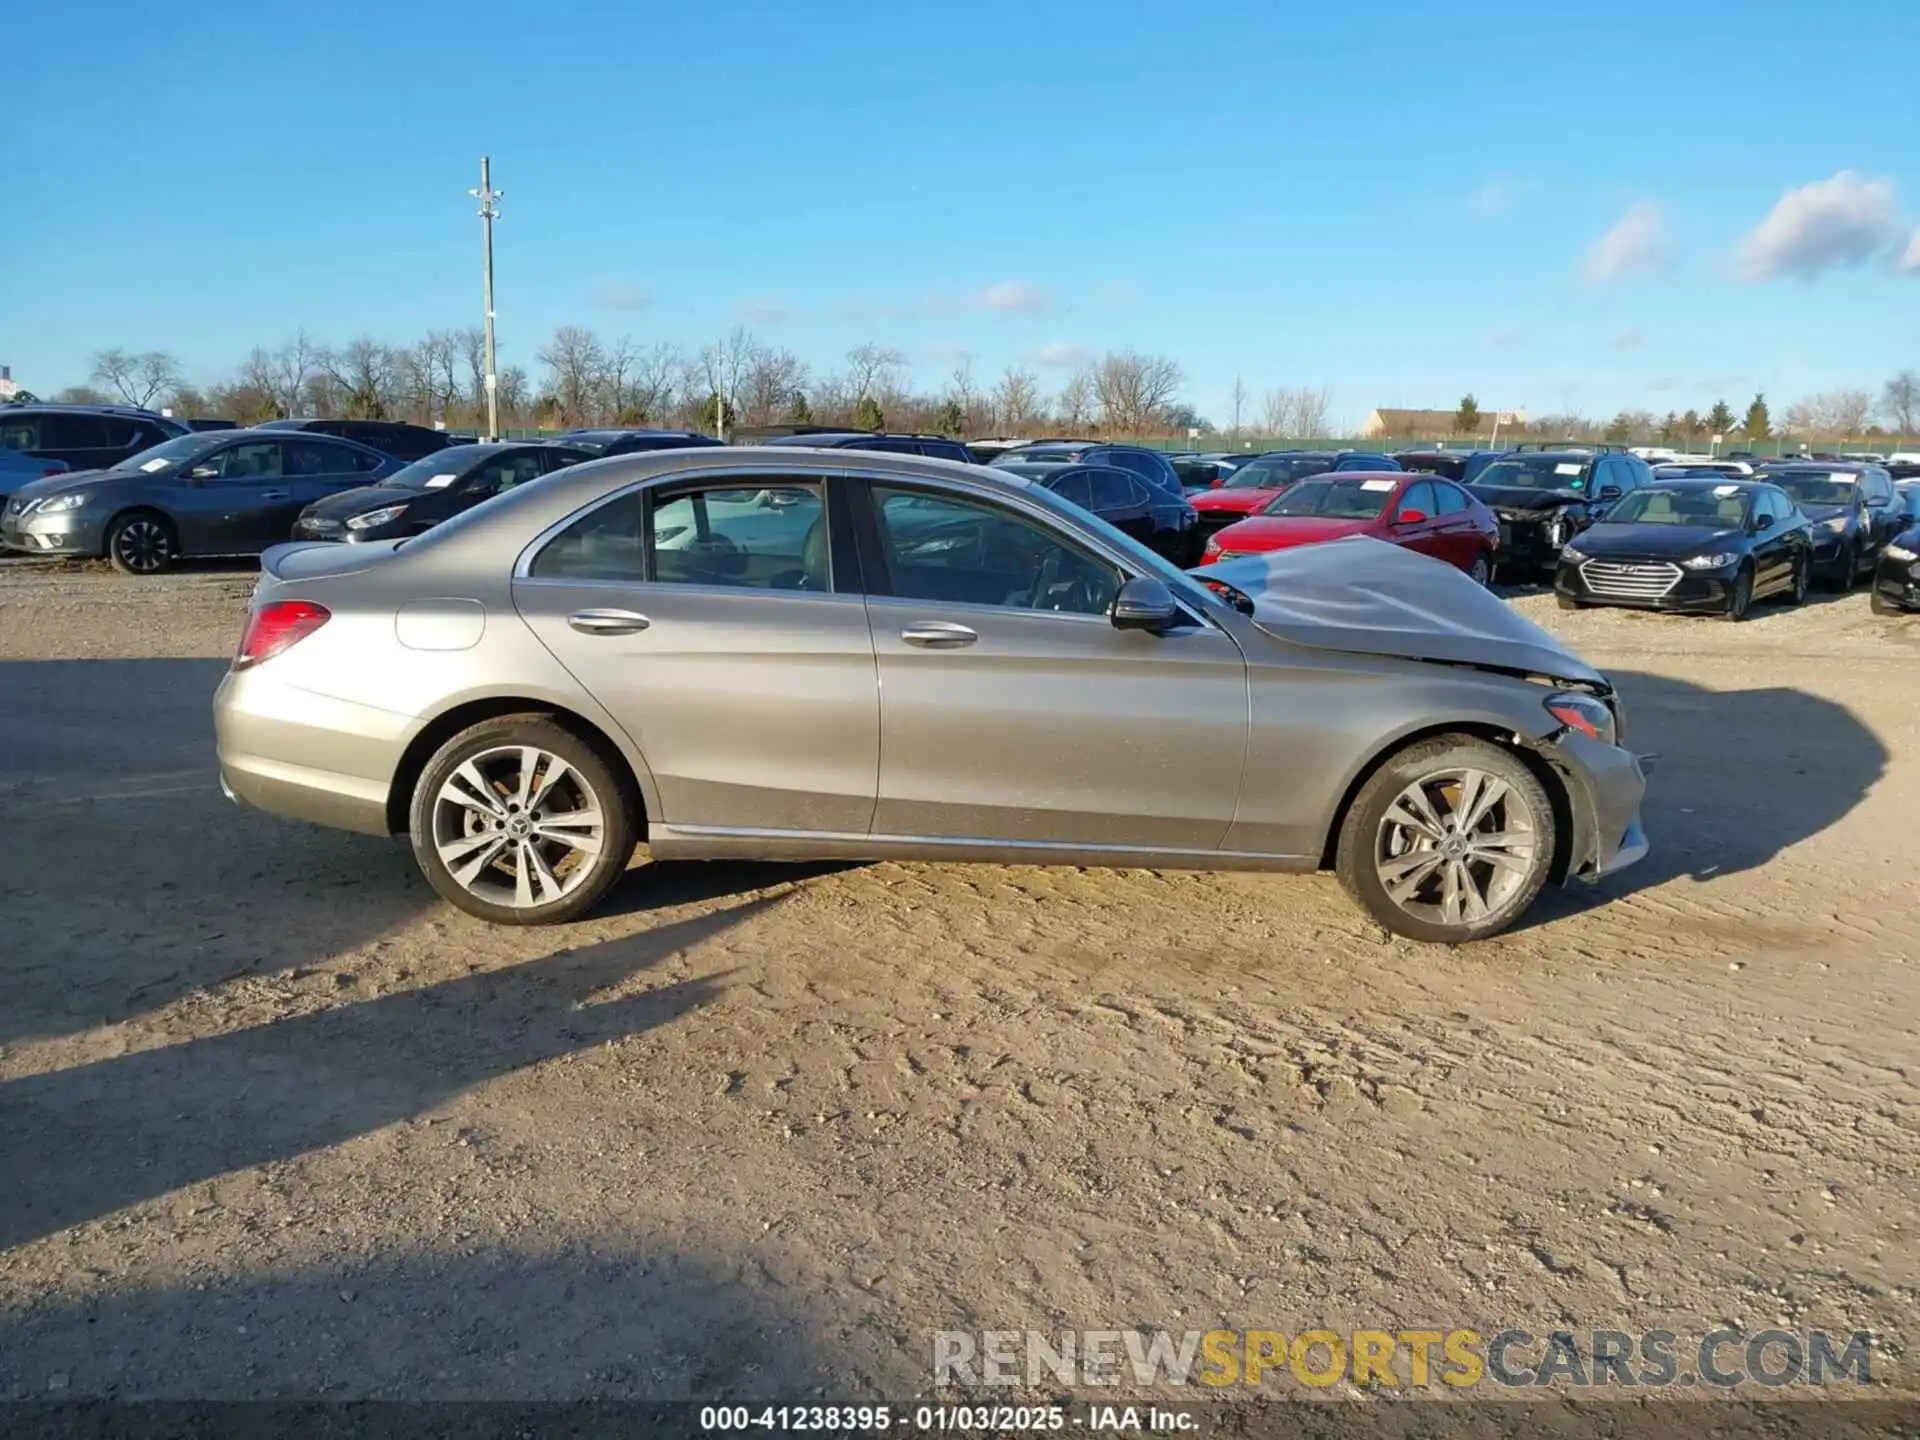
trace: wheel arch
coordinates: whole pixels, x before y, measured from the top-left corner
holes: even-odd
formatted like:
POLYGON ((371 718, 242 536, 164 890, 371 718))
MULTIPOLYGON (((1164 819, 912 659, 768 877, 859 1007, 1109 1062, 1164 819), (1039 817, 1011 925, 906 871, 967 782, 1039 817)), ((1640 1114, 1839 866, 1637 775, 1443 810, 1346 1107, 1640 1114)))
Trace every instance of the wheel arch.
POLYGON ((1548 882, 1561 885, 1569 875, 1576 833, 1571 778, 1555 765, 1537 742, 1530 741, 1506 726, 1483 720, 1457 720, 1434 723, 1397 735, 1377 749, 1353 774, 1338 801, 1324 835, 1319 862, 1319 869, 1332 870, 1342 828, 1353 803, 1364 786, 1383 765, 1408 748, 1435 739, 1456 735, 1487 741, 1511 751, 1539 780, 1552 808, 1555 825, 1555 842, 1548 882))
POLYGON ((510 715, 538 715, 562 727, 596 750, 613 769, 633 818, 636 843, 646 842, 650 812, 645 788, 624 747, 601 725, 573 709, 553 701, 520 695, 498 695, 472 699, 456 704, 427 722, 408 743, 389 783, 385 809, 389 834, 407 834, 413 791, 432 756, 453 736, 477 723, 510 715))

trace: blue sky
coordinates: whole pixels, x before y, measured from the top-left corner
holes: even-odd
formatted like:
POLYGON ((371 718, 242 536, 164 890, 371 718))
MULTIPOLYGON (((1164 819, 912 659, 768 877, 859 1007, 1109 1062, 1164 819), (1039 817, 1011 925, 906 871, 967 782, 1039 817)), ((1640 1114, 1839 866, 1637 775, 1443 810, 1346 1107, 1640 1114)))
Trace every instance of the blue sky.
POLYGON ((161 24, 135 23, 124 1, 64 0, 10 15, 8 73, 6 199, 0 206, 0 361, 42 393, 85 380, 89 352, 108 345, 172 350, 201 383, 302 326, 330 341, 364 333, 395 341, 479 320, 479 232, 467 191, 484 150, 506 195, 497 236, 502 363, 525 364, 557 323, 698 346, 739 323, 825 367, 866 339, 900 348, 929 385, 966 353, 983 379, 1023 362, 1054 387, 1075 355, 1125 345, 1178 358, 1200 411, 1223 423, 1230 386, 1326 385, 1349 423, 1374 406, 1450 406, 1469 389, 1485 408, 1680 409, 1880 382, 1920 359, 1919 3, 1619 2, 1601 6, 1236 3, 710 4, 180 1, 161 24))

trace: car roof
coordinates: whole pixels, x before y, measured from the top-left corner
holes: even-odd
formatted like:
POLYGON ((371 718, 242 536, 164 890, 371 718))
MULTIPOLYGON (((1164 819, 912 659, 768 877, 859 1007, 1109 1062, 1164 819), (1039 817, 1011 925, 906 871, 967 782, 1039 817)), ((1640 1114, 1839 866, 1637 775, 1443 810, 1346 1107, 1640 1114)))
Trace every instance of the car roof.
POLYGON ((1868 468, 1884 468, 1871 462, 1802 460, 1798 461, 1769 463, 1761 467, 1761 473, 1769 474, 1788 473, 1800 473, 1861 472, 1868 468))
POLYGON ((1743 492, 1764 488, 1774 488, 1766 479, 1759 477, 1720 476, 1716 477, 1690 476, 1674 477, 1657 477, 1653 482, 1637 487, 1642 490, 1666 489, 1707 490, 1722 491, 1730 487, 1736 487, 1743 492))

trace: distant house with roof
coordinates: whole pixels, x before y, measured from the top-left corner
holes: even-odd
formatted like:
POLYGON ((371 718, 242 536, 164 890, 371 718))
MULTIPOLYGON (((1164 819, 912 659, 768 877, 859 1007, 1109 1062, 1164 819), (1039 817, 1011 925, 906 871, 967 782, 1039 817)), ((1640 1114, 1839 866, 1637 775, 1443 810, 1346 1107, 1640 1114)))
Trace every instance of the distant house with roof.
POLYGON ((19 393, 20 386, 11 378, 11 371, 9 366, 0 365, 0 403, 9 400, 19 393))

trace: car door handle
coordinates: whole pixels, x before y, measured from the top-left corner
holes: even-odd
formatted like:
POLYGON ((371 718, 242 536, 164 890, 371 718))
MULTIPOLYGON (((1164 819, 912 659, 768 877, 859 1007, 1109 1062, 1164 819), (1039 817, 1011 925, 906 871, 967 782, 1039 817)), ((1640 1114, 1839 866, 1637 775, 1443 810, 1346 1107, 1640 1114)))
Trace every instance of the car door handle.
POLYGON ((284 500, 290 498, 290 491, 285 489, 271 489, 261 492, 261 498, 265 500, 284 500))
POLYGON ((646 616, 631 611, 616 609, 590 609, 569 615, 567 623, 578 632, 591 635, 623 635, 632 634, 649 629, 650 621, 646 616))
POLYGON ((978 638, 977 632, 967 626, 948 622, 924 622, 906 627, 901 633, 901 639, 907 643, 924 648, 958 648, 974 644, 978 638))

